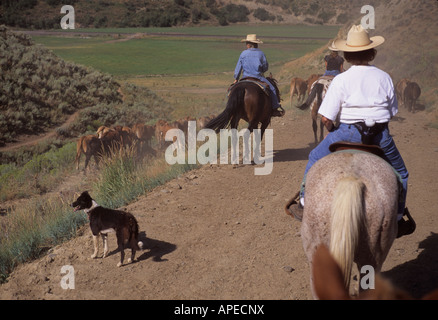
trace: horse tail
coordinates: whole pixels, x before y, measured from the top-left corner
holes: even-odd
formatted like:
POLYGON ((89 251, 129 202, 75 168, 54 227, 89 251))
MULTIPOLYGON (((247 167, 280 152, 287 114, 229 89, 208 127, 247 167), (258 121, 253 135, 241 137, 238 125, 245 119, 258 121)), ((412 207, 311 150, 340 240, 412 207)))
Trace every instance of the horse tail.
POLYGON ((364 212, 363 201, 363 194, 364 184, 360 179, 351 176, 344 178, 339 181, 334 194, 334 198, 331 209, 331 220, 330 251, 340 266, 343 274, 345 287, 349 287, 351 272, 356 249, 358 244, 360 228, 364 212))
POLYGON ((228 127, 232 119, 236 114, 240 105, 243 106, 245 93, 245 87, 241 86, 236 86, 231 92, 225 110, 215 118, 211 120, 206 124, 205 128, 213 129, 217 133, 219 133, 220 129, 224 129, 228 127))
POLYGON ((316 83, 313 87, 308 97, 304 103, 300 106, 297 107, 302 110, 306 110, 312 103, 317 95, 318 93, 318 100, 321 96, 322 92, 324 86, 322 85, 324 84, 316 83))

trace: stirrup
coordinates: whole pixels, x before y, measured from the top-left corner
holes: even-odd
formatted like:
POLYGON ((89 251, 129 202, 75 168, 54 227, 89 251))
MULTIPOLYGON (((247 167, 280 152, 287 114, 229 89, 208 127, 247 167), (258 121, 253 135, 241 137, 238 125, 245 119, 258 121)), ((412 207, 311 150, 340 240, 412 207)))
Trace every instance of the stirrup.
POLYGON ((272 115, 273 116, 283 117, 285 114, 285 110, 281 107, 283 106, 279 106, 278 108, 273 110, 272 115))
POLYGON ((300 198, 300 191, 298 191, 299 192, 289 200, 286 204, 284 209, 286 214, 291 216, 297 220, 302 222, 303 212, 303 206, 301 205, 300 198))

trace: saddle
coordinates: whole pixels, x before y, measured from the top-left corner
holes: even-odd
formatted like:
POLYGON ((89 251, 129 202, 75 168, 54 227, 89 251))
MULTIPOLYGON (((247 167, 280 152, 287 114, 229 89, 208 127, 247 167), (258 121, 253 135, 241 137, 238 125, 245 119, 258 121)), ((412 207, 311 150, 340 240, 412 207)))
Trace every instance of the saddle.
POLYGON ((334 152, 346 150, 356 150, 370 153, 380 157, 380 158, 385 159, 385 155, 383 149, 376 145, 369 145, 344 141, 339 141, 341 142, 336 142, 330 145, 328 149, 332 152, 334 152))
POLYGON ((270 96, 270 89, 268 84, 256 78, 250 77, 246 77, 248 78, 243 78, 238 81, 237 83, 233 84, 231 84, 227 91, 227 95, 229 96, 232 89, 235 85, 244 82, 257 84, 267 96, 270 96))

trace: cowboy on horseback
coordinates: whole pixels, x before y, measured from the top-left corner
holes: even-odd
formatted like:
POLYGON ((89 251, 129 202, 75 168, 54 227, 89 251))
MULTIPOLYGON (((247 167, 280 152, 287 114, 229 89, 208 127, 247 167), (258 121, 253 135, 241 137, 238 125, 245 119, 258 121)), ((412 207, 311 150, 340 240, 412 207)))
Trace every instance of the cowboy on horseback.
POLYGON ((246 38, 240 41, 245 42, 247 49, 242 52, 239 58, 235 69, 234 76, 235 80, 233 84, 237 83, 240 75, 242 74, 242 79, 247 78, 255 78, 269 85, 273 110, 271 116, 282 117, 285 113, 279 102, 274 86, 268 80, 263 77, 263 73, 267 71, 269 66, 268 62, 264 53, 258 48, 258 44, 264 43, 261 40, 257 39, 256 34, 248 34, 246 38))
MULTIPOLYGON (((385 72, 368 63, 374 59, 377 52, 374 48, 382 44, 385 39, 380 36, 370 37, 367 31, 359 25, 351 27, 346 40, 339 39, 334 42, 334 46, 344 53, 344 58, 352 65, 350 69, 335 77, 330 85, 319 110, 323 122, 329 133, 323 141, 310 153, 304 176, 317 161, 330 154, 330 145, 337 142, 344 141, 379 146, 384 152, 384 158, 398 173, 402 182, 402 187, 400 199, 398 206, 398 237, 410 234, 415 230, 415 223, 405 206, 407 191, 407 185, 409 173, 389 131, 388 122, 398 111, 398 104, 391 77, 385 72), (340 122, 339 127, 334 124, 336 119, 340 122)), ((302 220, 304 201, 304 181, 301 190, 286 206, 286 210, 298 220, 302 220)))

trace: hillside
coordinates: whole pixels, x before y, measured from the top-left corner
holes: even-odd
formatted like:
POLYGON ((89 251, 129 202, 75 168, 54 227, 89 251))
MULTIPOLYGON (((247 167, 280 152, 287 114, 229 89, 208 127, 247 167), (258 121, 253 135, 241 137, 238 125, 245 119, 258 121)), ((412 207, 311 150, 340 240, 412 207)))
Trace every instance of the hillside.
MULTIPOLYGON (((133 0, 129 1, 115 0, 73 0, 68 3, 74 7, 76 28, 84 28, 93 27, 97 28, 120 27, 166 27, 186 25, 225 25, 235 23, 289 23, 324 24, 343 24, 349 21, 350 12, 360 10, 363 1, 355 0, 348 1, 336 0, 236 0, 133 0)), ((42 29, 60 29, 60 21, 63 15, 59 12, 63 4, 62 0, 7 0, 0 3, 0 24, 23 28, 42 29)), ((381 2, 376 0, 366 2, 370 4, 381 2)))
POLYGON ((65 122, 69 116, 81 109, 82 111, 69 129, 73 130, 69 134, 77 135, 83 133, 88 129, 95 129, 100 125, 111 125, 119 121, 128 124, 140 120, 147 121, 166 114, 170 109, 166 105, 159 110, 152 106, 164 103, 146 88, 139 89, 132 85, 123 86, 124 94, 130 97, 126 102, 122 102, 122 97, 119 92, 121 85, 110 75, 99 72, 92 68, 65 61, 54 54, 49 50, 33 42, 31 38, 23 34, 13 32, 4 26, 0 26, 0 66, 1 70, 0 95, 0 146, 8 142, 14 141, 17 136, 25 134, 38 134, 55 125, 65 122))
MULTIPOLYGON (((419 83, 422 90, 420 102, 426 110, 435 112, 438 100, 438 90, 436 86, 438 79, 438 40, 437 34, 438 30, 438 1, 420 1, 392 0, 383 2, 375 8, 375 29, 370 31, 371 35, 381 35, 385 37, 386 41, 381 47, 377 48, 378 52, 374 64, 391 74, 395 83, 402 78, 408 78, 419 83)), ((301 58, 286 64, 281 71, 281 79, 285 80, 297 76, 306 78, 313 73, 324 73, 323 57, 328 53, 327 45, 301 58)), ((340 31, 338 36, 345 38, 351 24, 346 24, 340 31)), ((362 16, 359 9, 353 16, 356 24, 360 23, 362 16)), ((349 64, 344 64, 347 69, 349 64)))

